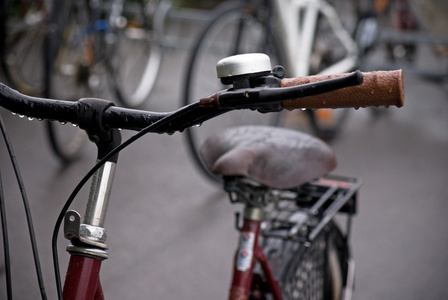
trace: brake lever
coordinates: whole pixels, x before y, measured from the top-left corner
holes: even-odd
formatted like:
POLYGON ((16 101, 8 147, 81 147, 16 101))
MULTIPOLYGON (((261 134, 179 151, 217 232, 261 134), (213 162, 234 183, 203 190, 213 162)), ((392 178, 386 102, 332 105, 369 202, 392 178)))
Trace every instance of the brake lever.
POLYGON ((244 88, 235 90, 231 89, 217 93, 207 98, 200 99, 199 106, 203 108, 227 109, 231 110, 236 109, 249 109, 256 110, 263 113, 281 111, 283 108, 281 102, 288 100, 302 98, 330 92, 344 88, 362 84, 363 80, 363 75, 359 70, 343 77, 290 87, 266 87, 244 88))

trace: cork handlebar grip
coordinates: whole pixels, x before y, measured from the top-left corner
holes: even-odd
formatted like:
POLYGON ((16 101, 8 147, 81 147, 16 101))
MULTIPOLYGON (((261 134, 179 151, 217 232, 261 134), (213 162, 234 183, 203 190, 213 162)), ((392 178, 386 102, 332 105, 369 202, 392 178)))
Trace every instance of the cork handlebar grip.
MULTIPOLYGON (((371 106, 379 107, 382 106, 388 107, 392 105, 402 107, 404 103, 404 89, 403 74, 402 70, 397 70, 393 71, 385 71, 363 72, 363 83, 358 86, 344 88, 323 94, 291 100, 287 100, 282 103, 284 108, 288 110, 303 108, 315 109, 322 108, 355 108, 371 106)), ((286 78, 281 81, 281 86, 286 87, 311 83, 343 76, 345 74, 339 74, 335 75, 321 75, 293 78, 286 78)))

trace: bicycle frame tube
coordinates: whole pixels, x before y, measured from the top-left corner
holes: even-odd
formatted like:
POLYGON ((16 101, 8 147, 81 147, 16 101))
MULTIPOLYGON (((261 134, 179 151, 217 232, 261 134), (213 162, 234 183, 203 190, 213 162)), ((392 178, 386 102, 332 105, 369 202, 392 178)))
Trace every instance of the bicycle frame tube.
MULTIPOLYGON (((108 258, 106 239, 107 238, 104 226, 111 189, 114 177, 116 164, 118 159, 118 155, 114 155, 95 172, 92 178, 91 187, 83 222, 81 225, 81 216, 75 211, 68 211, 65 216, 64 229, 64 233, 66 238, 70 239, 71 243, 66 249, 71 255, 63 290, 63 299, 83 300, 88 299, 103 300, 104 298, 99 277, 100 270, 102 261, 108 258)), ((104 130, 98 123, 97 126, 86 130, 92 140, 97 140, 96 144, 98 148, 98 161, 104 157, 121 142, 121 136, 118 130, 104 130)), ((108 103, 98 103, 98 105, 107 107, 108 103)), ((86 112, 86 119, 91 115, 86 112)))
POLYGON ((116 164, 113 162, 106 162, 95 174, 92 180, 90 194, 84 218, 84 223, 80 225, 80 216, 76 212, 70 211, 66 213, 65 236, 71 239, 72 243, 66 249, 71 255, 63 291, 63 298, 76 300, 89 299, 102 300, 104 298, 99 278, 99 274, 102 260, 107 259, 108 255, 106 251, 107 247, 105 243, 106 239, 106 230, 103 228, 116 164))
POLYGON ((304 76, 309 75, 309 63, 311 58, 311 54, 315 31, 318 13, 318 8, 310 2, 283 0, 277 0, 277 9, 279 13, 279 17, 285 37, 283 40, 285 45, 284 46, 288 64, 293 71, 294 76, 304 76), (300 10, 304 11, 304 20, 299 19, 302 15, 300 10))
POLYGON ((335 10, 331 5, 324 1, 312 0, 276 0, 276 6, 284 36, 282 40, 284 44, 286 59, 289 69, 293 71, 292 76, 296 77, 309 75, 309 70, 312 52, 318 19, 318 14, 321 13, 329 22, 332 30, 347 52, 346 56, 340 60, 319 73, 326 74, 341 73, 351 71, 356 65, 358 52, 357 45, 343 26, 335 10))
POLYGON ((281 299, 281 293, 277 282, 270 267, 267 259, 261 247, 258 242, 263 212, 261 208, 246 206, 244 210, 244 219, 239 244, 235 254, 233 275, 229 297, 230 300, 239 300, 248 299, 249 294, 251 291, 251 286, 253 277, 253 273, 256 262, 259 262, 261 266, 268 285, 275 300, 281 299))
POLYGON ((101 260, 78 255, 72 255, 70 259, 68 270, 63 292, 63 299, 88 299, 103 300, 104 296, 99 278, 99 274, 101 265, 101 260))

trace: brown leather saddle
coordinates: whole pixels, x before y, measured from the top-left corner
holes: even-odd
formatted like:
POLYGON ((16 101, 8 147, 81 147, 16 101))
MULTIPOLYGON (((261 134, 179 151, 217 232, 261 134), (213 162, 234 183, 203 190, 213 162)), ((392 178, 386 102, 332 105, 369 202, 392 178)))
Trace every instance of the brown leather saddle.
POLYGON ((243 126, 228 129, 207 139, 201 147, 200 152, 207 166, 213 173, 225 176, 243 176, 270 187, 275 188, 287 188, 297 186, 317 178, 333 170, 336 165, 336 159, 334 153, 326 143, 305 133, 283 128, 264 126, 243 126))

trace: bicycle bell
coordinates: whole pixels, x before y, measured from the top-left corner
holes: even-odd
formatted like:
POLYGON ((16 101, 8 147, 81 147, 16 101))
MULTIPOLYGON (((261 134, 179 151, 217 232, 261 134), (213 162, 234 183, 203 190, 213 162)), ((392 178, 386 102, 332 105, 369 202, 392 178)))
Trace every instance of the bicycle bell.
MULTIPOLYGON (((248 54, 243 54, 227 57, 219 61, 216 66, 217 76, 224 85, 233 85, 234 89, 252 87, 262 84, 266 84, 266 82, 261 82, 257 79, 265 78, 272 73, 271 61, 268 55, 260 53, 252 53, 248 54)), ((275 71, 274 77, 280 78, 275 71)), ((284 77, 284 70, 283 75, 284 77)))

